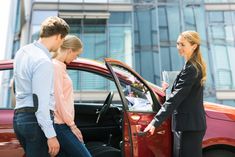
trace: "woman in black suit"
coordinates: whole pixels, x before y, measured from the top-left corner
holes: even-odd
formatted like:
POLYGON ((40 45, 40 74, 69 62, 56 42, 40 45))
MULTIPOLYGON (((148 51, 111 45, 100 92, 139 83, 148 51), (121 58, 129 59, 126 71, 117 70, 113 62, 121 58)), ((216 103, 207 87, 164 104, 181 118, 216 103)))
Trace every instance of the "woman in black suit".
MULTIPOLYGON (((177 77, 173 85, 172 90, 170 95, 149 125, 145 128, 144 133, 149 131, 152 135, 156 127, 157 127, 170 116, 172 115, 173 121, 172 128, 175 134, 179 135, 179 151, 180 157, 202 157, 202 140, 206 130, 206 122, 205 113, 203 105, 203 88, 206 78, 206 65, 202 57, 200 50, 200 37, 198 33, 194 31, 185 31, 180 34, 177 41, 177 48, 179 52, 179 55, 185 57, 185 64, 183 68, 177 77)), ((176 145, 176 143, 173 144, 176 145)))

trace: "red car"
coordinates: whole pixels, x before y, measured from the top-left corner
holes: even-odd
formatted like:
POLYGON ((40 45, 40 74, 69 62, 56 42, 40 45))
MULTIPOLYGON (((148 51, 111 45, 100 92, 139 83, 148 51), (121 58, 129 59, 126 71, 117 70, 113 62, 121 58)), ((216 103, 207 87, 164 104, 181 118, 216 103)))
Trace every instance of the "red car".
MULTIPOLYGON (((67 66, 68 71, 72 78, 75 87, 75 103, 75 118, 76 124, 81 130, 87 146, 94 157, 105 157, 108 151, 109 157, 123 156, 124 157, 172 157, 173 143, 173 138, 171 130, 171 122, 170 118, 164 122, 161 126, 156 129, 154 135, 145 134, 142 131, 152 119, 164 101, 165 95, 161 88, 145 80, 137 73, 127 65, 119 61, 111 59, 105 59, 105 64, 90 60, 84 59, 78 59, 67 66)), ((235 157, 235 108, 206 102, 205 105, 207 121, 207 131, 203 141, 203 157, 235 157)), ((16 138, 12 127, 13 109, 14 97, 11 91, 11 80, 13 64, 11 59, 7 61, 0 61, 0 79, 1 83, 0 96, 0 154, 1 157, 23 157, 24 153, 16 138)))

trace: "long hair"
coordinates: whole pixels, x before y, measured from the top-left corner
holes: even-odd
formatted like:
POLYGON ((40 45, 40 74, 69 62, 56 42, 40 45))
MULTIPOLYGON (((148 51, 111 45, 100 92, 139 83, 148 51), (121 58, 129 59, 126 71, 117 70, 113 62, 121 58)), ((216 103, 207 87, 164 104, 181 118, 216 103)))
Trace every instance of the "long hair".
POLYGON ((197 72, 198 75, 199 73, 200 71, 202 75, 201 82, 202 87, 205 83, 206 79, 206 64, 202 56, 202 54, 200 50, 200 46, 201 40, 199 34, 195 31, 185 31, 181 33, 182 38, 183 37, 192 45, 196 44, 197 46, 192 55, 190 59, 189 60, 195 68, 197 72))

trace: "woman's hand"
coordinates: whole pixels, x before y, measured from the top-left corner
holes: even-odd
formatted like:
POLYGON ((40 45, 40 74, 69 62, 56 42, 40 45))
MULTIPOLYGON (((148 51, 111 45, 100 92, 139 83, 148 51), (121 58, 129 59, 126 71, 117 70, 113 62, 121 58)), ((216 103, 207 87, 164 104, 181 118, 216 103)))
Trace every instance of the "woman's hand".
POLYGON ((151 135, 153 135, 155 130, 155 127, 150 123, 144 130, 144 132, 150 132, 151 135))
POLYGON ((74 125, 70 127, 72 132, 73 132, 74 135, 78 138, 80 142, 84 143, 82 134, 80 130, 78 129, 76 125, 74 125))

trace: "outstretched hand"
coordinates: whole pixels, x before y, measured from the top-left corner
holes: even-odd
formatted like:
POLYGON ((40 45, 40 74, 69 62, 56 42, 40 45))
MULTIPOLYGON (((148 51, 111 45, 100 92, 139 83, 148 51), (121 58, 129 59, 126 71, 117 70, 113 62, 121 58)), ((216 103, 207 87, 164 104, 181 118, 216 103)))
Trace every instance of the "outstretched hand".
POLYGON ((144 132, 150 132, 151 135, 153 135, 155 130, 155 127, 150 123, 144 130, 144 132))

